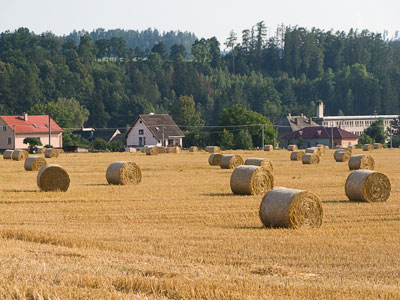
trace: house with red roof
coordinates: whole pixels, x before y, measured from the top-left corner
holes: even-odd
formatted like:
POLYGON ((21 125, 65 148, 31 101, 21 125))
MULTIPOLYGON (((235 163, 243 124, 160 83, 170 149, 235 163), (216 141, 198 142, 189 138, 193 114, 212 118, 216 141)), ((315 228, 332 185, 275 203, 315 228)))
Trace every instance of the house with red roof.
POLYGON ((0 150, 11 149, 27 149, 28 145, 23 143, 23 140, 28 137, 32 137, 39 138, 43 145, 51 145, 55 148, 62 148, 62 139, 63 129, 52 119, 47 115, 29 115, 26 113, 21 116, 0 116, 0 150))
POLYGON ((300 149, 301 148, 306 148, 315 146, 319 144, 323 144, 327 146, 332 147, 332 141, 334 149, 338 145, 342 147, 346 147, 358 144, 359 136, 350 132, 349 132, 337 127, 331 127, 315 126, 313 127, 306 127, 302 129, 298 130, 287 135, 282 137, 283 140, 285 140, 287 145, 292 144, 298 145, 300 149))

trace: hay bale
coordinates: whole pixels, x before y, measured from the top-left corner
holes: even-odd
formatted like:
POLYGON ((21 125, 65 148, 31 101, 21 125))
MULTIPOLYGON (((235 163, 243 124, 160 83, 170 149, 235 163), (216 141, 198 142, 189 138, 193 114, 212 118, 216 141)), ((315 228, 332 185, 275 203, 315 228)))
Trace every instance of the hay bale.
POLYGON ((216 153, 221 152, 221 150, 219 146, 207 146, 205 149, 206 152, 212 153, 216 153))
POLYGON ((320 160, 319 156, 315 154, 309 153, 305 153, 302 158, 302 163, 305 164, 319 164, 320 160))
POLYGON ((222 158, 223 156, 223 155, 218 153, 214 153, 212 154, 211 154, 208 160, 209 161, 209 165, 214 166, 219 166, 222 158))
POLYGON ((14 151, 15 150, 5 150, 3 154, 3 159, 12 159, 12 155, 14 151))
POLYGON ((290 155, 290 159, 293 161, 301 161, 305 153, 305 151, 304 150, 300 150, 298 151, 293 151, 290 155))
POLYGON ((39 148, 37 151, 38 154, 45 153, 45 151, 48 149, 44 147, 43 148, 39 148))
POLYGON ((65 153, 64 149, 60 148, 59 148, 56 150, 60 153, 58 154, 64 154, 65 153))
POLYGON ((375 149, 383 149, 383 145, 380 143, 375 143, 373 144, 374 148, 375 149))
POLYGON ((273 167, 272 163, 269 159, 263 158, 247 158, 244 164, 247 165, 251 165, 263 167, 265 168, 272 173, 273 171, 273 167))
POLYGON ((37 171, 41 169, 43 167, 47 165, 47 161, 43 158, 38 156, 31 156, 26 159, 24 165, 25 170, 30 171, 37 171))
POLYGON ((55 164, 50 164, 41 168, 37 176, 37 184, 41 191, 61 191, 66 192, 70 184, 70 179, 67 171, 60 166, 55 164))
POLYGON ((298 146, 296 145, 289 145, 287 149, 289 150, 287 151, 297 151, 298 150, 298 146))
POLYGON ((166 148, 162 146, 157 146, 157 149, 159 154, 163 154, 166 153, 166 148))
POLYGON ((363 151, 373 151, 374 147, 374 145, 372 144, 364 144, 363 147, 363 151))
POLYGON ((382 173, 377 172, 369 170, 358 170, 351 173, 346 180, 345 189, 346 194, 350 201, 377 202, 384 202, 389 198, 391 190, 391 185, 390 181, 388 177, 382 173))
POLYGON ((268 191, 272 189, 274 184, 274 178, 271 172, 267 168, 251 165, 241 165, 234 169, 230 179, 230 185, 231 189, 234 194, 249 195, 257 195, 264 194, 268 191))
POLYGON ((274 149, 273 145, 264 145, 264 151, 274 151, 274 149))
POLYGON ((176 153, 181 153, 182 152, 181 147, 177 146, 175 148, 174 146, 175 152, 176 153))
POLYGON ((166 149, 166 153, 179 153, 181 152, 181 148, 179 147, 167 147, 166 149))
POLYGON ((319 156, 323 155, 322 154, 321 148, 315 147, 310 147, 312 148, 307 148, 305 152, 306 152, 307 155, 307 153, 314 154, 319 156))
POLYGON ((48 149, 44 152, 45 156, 45 158, 58 158, 59 154, 58 150, 53 148, 50 148, 48 149))
POLYGON ((316 148, 319 148, 321 152, 321 155, 325 154, 326 150, 330 148, 328 147, 323 144, 317 144, 316 148))
POLYGON ((145 150, 146 155, 158 155, 159 152, 158 151, 157 147, 147 147, 145 150))
POLYGON ((280 187, 268 192, 263 198, 260 206, 259 215, 262 222, 266 227, 278 227, 293 228, 308 227, 312 228, 321 226, 323 217, 323 212, 322 203, 319 197, 313 193, 307 191, 291 189, 280 187))
POLYGON ((199 150, 197 146, 191 146, 189 150, 189 152, 198 152, 199 150))
POLYGON ((25 150, 14 150, 12 154, 12 159, 17 161, 24 160, 29 156, 28 152, 25 150))
POLYGON ((244 164, 244 162, 243 158, 239 155, 234 154, 232 155, 223 155, 220 162, 220 167, 223 169, 233 169, 239 166, 244 164))
POLYGON ((109 184, 119 185, 136 184, 140 183, 142 179, 142 172, 140 166, 133 162, 121 161, 117 161, 119 162, 114 162, 109 165, 106 172, 106 179, 109 184))
POLYGON ((340 151, 338 150, 334 152, 334 158, 336 162, 346 162, 350 159, 351 155, 351 153, 343 151, 340 151))
POLYGON ((349 160, 348 165, 350 170, 355 170, 362 169, 373 170, 374 168, 375 163, 373 158, 371 155, 367 155, 361 154, 362 155, 358 155, 352 156, 349 160))

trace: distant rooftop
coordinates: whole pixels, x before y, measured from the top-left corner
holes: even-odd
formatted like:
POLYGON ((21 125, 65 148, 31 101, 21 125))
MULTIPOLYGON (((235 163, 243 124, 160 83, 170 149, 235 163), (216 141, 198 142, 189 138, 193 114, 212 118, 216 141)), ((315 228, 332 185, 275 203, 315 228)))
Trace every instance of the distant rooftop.
POLYGON ((399 117, 399 115, 366 115, 362 116, 358 115, 359 116, 324 116, 318 119, 327 120, 353 120, 372 119, 377 119, 381 118, 388 119, 394 119, 399 117))

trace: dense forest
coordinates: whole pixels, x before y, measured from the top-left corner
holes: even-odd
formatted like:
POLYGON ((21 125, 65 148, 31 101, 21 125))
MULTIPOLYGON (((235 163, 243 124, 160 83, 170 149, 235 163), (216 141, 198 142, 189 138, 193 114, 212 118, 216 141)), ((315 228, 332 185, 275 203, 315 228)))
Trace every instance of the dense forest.
MULTIPOLYGON (((133 31, 99 29, 92 32, 73 32, 69 36, 59 37, 49 32, 37 35, 24 28, 11 32, 2 32, 0 38, 0 114, 20 114, 26 112, 52 111, 52 115, 68 115, 74 103, 81 106, 74 111, 83 112, 84 117, 76 118, 71 117, 63 123, 64 127, 79 127, 83 125, 93 127, 127 128, 140 113, 170 113, 179 125, 189 133, 187 143, 195 142, 199 144, 211 143, 218 139, 233 143, 233 147, 257 145, 260 133, 250 127, 240 130, 227 128, 205 129, 204 125, 219 125, 223 126, 248 124, 275 123, 288 113, 314 115, 316 101, 324 100, 326 115, 383 114, 400 114, 400 42, 383 40, 382 35, 366 31, 333 32, 297 27, 279 26, 273 35, 269 36, 263 21, 242 31, 240 44, 236 32, 231 32, 227 40, 220 42, 215 38, 197 39, 193 33, 169 32, 160 34, 157 30, 133 31)), ((266 129, 265 134, 266 141, 272 140, 272 130, 266 129)))

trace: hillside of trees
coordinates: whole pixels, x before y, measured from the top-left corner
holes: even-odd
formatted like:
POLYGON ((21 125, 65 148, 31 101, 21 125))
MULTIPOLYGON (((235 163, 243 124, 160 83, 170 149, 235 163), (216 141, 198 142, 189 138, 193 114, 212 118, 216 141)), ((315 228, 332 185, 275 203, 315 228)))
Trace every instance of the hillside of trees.
MULTIPOLYGON (((67 37, 59 37, 49 33, 35 35, 26 28, 21 28, 14 32, 2 32, 0 38, 0 115, 19 114, 26 112, 49 112, 61 116, 71 112, 60 103, 66 103, 65 99, 79 106, 75 111, 84 111, 86 117, 76 118, 68 117, 79 121, 63 123, 65 127, 79 127, 83 125, 93 127, 127 128, 140 113, 169 113, 188 134, 187 143, 208 144, 218 144, 223 140, 237 148, 247 146, 258 146, 260 132, 251 128, 233 129, 227 125, 248 124, 275 123, 288 113, 314 115, 316 101, 324 100, 326 115, 383 114, 400 114, 400 42, 383 40, 380 34, 364 31, 336 32, 302 28, 279 26, 273 36, 267 36, 267 29, 262 21, 251 28, 243 30, 240 44, 236 33, 232 32, 226 41, 219 41, 215 38, 194 40, 194 33, 160 33, 154 29, 142 32, 121 30, 107 31, 99 29, 91 33, 75 32, 67 37), (227 126, 224 130, 220 128, 202 128, 203 124, 227 126), (247 115, 248 119, 237 117, 228 118, 229 114, 247 115), (157 43, 155 36, 162 39, 157 43), (225 47, 229 52, 223 54, 225 47)), ((265 141, 272 142, 272 130, 267 126, 265 141)))

